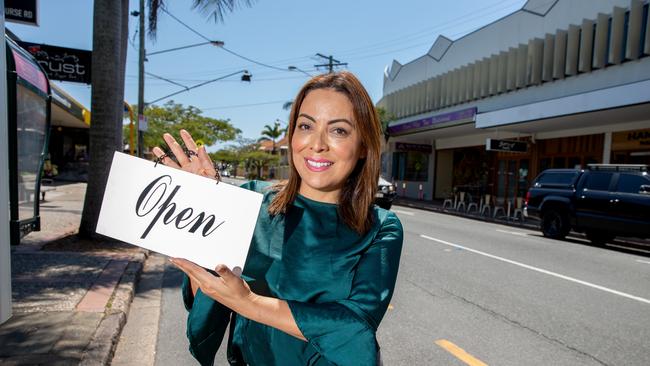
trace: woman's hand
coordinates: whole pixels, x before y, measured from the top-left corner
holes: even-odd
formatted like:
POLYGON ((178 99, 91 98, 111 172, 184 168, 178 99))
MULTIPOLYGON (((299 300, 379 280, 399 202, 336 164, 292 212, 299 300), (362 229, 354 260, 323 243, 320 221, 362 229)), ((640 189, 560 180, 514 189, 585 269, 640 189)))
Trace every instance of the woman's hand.
POLYGON ((224 265, 219 265, 214 269, 220 277, 215 276, 203 268, 188 260, 173 257, 170 261, 189 276, 193 284, 200 288, 204 294, 226 306, 236 312, 240 312, 252 306, 257 295, 253 293, 247 283, 238 276, 241 271, 236 267, 237 274, 224 265))
POLYGON ((193 286, 197 285, 203 293, 246 318, 278 329, 305 342, 306 339, 298 327, 289 307, 285 300, 257 295, 251 291, 247 283, 224 265, 218 265, 215 270, 220 277, 214 276, 203 268, 185 259, 173 258, 169 260, 189 276, 193 286))
POLYGON ((157 158, 164 157, 160 160, 164 165, 213 179, 218 180, 218 173, 215 168, 214 165, 206 151, 204 146, 198 147, 190 134, 185 130, 181 130, 180 135, 186 147, 190 153, 190 157, 186 154, 183 148, 174 138, 170 133, 164 133, 163 138, 176 158, 178 164, 169 157, 165 155, 164 151, 158 146, 154 147, 153 152, 157 158))

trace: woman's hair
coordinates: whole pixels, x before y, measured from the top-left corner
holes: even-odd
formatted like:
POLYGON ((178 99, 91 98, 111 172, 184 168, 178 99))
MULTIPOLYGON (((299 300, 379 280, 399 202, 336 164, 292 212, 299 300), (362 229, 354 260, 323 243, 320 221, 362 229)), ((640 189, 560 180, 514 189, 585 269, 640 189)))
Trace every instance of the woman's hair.
POLYGON ((279 184, 274 188, 278 191, 271 203, 268 210, 271 215, 285 214, 288 206, 293 202, 300 187, 301 179, 294 165, 291 144, 301 106, 307 94, 313 90, 322 89, 329 89, 342 93, 347 96, 353 107, 353 115, 356 122, 356 129, 359 134, 362 147, 361 151, 365 151, 365 158, 360 158, 344 185, 340 194, 338 205, 338 210, 344 222, 355 231, 362 234, 370 229, 373 219, 371 214, 378 183, 381 143, 381 128, 379 118, 369 95, 358 79, 351 72, 343 71, 315 76, 306 83, 299 92, 293 103, 290 115, 288 130, 290 171, 288 180, 279 184))

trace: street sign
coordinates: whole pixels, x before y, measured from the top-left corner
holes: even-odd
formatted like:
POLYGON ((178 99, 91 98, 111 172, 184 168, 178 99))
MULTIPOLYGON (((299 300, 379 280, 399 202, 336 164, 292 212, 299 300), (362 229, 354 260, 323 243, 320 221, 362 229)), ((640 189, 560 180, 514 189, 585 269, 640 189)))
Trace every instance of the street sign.
POLYGON ((34 57, 45 71, 49 79, 90 84, 91 82, 91 65, 92 51, 61 47, 49 45, 18 41, 17 43, 34 57))
POLYGON ((147 117, 143 115, 139 115, 139 119, 138 128, 139 131, 146 132, 148 129, 148 119, 147 117))
POLYGON ((515 152, 520 153, 526 153, 528 150, 528 146, 527 142, 507 140, 501 140, 488 138, 486 141, 486 150, 489 151, 515 152))
POLYGON ((4 0, 5 16, 6 21, 25 24, 29 25, 38 26, 38 0, 4 0))

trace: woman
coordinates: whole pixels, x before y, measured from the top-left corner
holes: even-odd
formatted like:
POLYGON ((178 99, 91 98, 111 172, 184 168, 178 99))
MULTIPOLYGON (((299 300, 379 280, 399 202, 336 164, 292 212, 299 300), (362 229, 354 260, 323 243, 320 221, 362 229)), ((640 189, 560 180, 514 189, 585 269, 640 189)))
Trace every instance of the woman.
MULTIPOLYGON (((381 131, 379 121, 371 100, 359 80, 347 71, 314 77, 303 86, 293 103, 288 130, 290 144, 291 168, 289 181, 273 186, 255 180, 242 186, 265 194, 243 273, 241 278, 224 265, 217 266, 215 275, 184 259, 171 259, 173 263, 187 274, 183 287, 183 299, 188 310, 187 333, 192 354, 202 365, 212 364, 229 322, 228 361, 234 365, 375 365, 380 362, 375 333, 392 297, 398 269, 403 237, 401 224, 395 214, 373 205, 379 173, 381 131)), ((160 148, 153 151, 165 164, 212 178, 216 173, 203 147, 199 149, 186 131, 180 132, 191 157, 187 156, 180 145, 167 133, 165 140, 177 158, 178 164, 165 156, 160 148)))

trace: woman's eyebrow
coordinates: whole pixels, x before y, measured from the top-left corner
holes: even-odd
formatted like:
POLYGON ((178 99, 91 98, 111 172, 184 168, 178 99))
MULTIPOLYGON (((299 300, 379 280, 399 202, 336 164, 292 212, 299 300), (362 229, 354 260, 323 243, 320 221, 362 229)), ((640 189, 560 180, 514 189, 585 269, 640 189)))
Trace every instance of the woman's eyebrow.
MULTIPOLYGON (((339 122, 344 122, 348 124, 353 127, 354 127, 354 124, 347 119, 343 118, 338 118, 340 119, 334 119, 329 121, 327 125, 332 124, 339 122)), ((310 120, 315 123, 316 123, 316 119, 313 117, 305 113, 301 113, 300 112, 299 117, 304 117, 310 120)))

